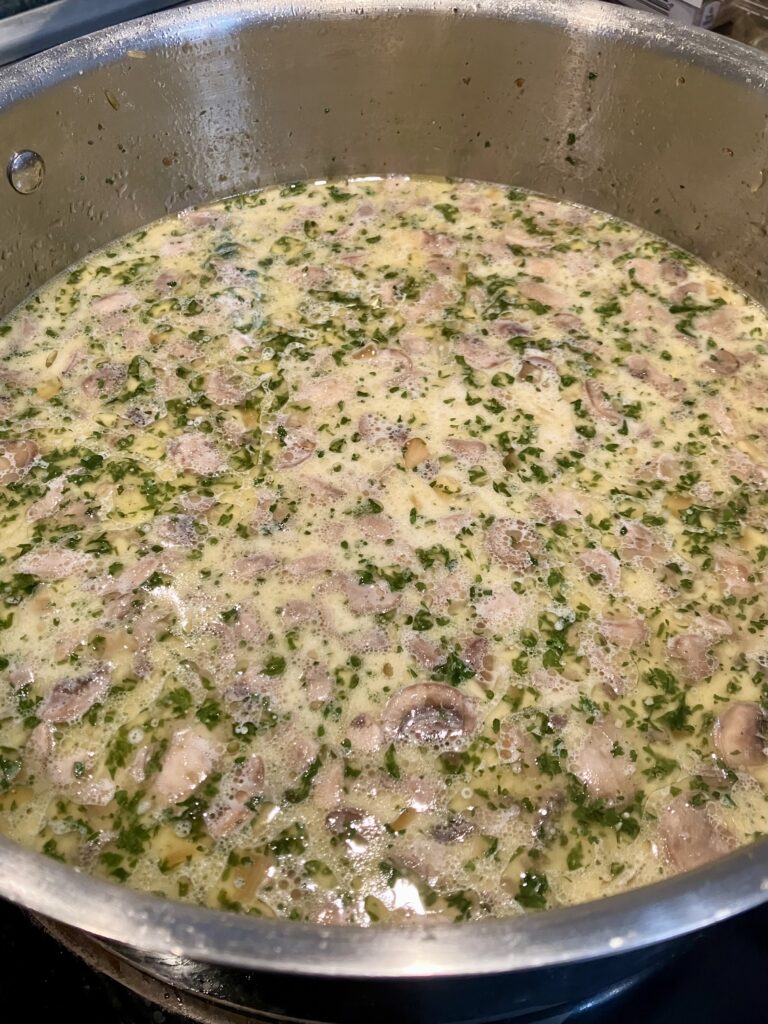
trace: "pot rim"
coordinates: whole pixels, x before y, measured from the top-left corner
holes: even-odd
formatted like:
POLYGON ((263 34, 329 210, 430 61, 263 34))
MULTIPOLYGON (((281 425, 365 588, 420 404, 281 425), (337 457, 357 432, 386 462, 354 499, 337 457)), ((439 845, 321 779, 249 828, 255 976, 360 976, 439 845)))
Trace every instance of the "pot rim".
POLYGON ((294 974, 358 978, 416 978, 487 975, 564 965, 629 952, 699 930, 747 910, 768 899, 768 837, 740 849, 711 864, 644 887, 583 904, 513 917, 452 924, 377 925, 374 929, 351 925, 325 926, 252 917, 166 900, 93 878, 0 837, 0 894, 32 911, 122 945, 167 957, 174 964, 179 957, 230 967, 294 974))
MULTIPOLYGON (((451 925, 325 926, 255 918, 166 900, 95 879, 0 836, 0 895, 50 918, 137 949, 234 967, 334 977, 411 978, 484 975, 561 965, 627 952, 697 930, 768 900, 768 838, 742 848, 715 863, 654 884, 592 902, 536 914, 451 925)), ((479 0, 465 13, 450 0, 375 0, 357 9, 337 0, 274 0, 267 6, 255 0, 210 0, 112 27, 38 55, 0 72, 0 111, 64 80, 124 57, 129 50, 150 50, 219 37, 250 24, 278 24, 297 19, 323 21, 428 15, 452 18, 486 18, 546 23, 586 35, 627 40, 639 47, 650 47, 730 79, 748 81, 751 88, 768 93, 768 56, 703 31, 688 29, 633 11, 621 10, 590 0, 575 5, 569 0, 479 0)))

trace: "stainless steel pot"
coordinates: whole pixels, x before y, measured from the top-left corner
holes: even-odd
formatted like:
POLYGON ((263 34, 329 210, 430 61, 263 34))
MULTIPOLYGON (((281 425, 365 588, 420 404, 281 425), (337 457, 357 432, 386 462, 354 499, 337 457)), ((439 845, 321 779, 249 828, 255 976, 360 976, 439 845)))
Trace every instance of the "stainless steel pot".
MULTIPOLYGON (((0 182, 0 312, 6 311, 71 261, 150 220, 198 202, 279 181, 353 174, 400 172, 460 176, 519 184, 609 211, 673 240, 713 264, 760 299, 767 300, 768 204, 768 58, 722 39, 596 3, 561 0, 490 0, 455 7, 445 0, 414 0, 406 6, 383 0, 357 8, 322 0, 277 4, 220 0, 161 14, 72 43, 9 69, 0 78, 0 157, 13 165, 8 181, 0 182)), ((543 1013, 667 956, 666 942, 759 903, 768 894, 768 844, 760 842, 702 870, 598 902, 521 918, 448 927, 330 928, 248 918, 168 902, 96 881, 0 840, 0 893, 47 916, 110 940, 124 957, 189 988, 200 984, 219 999, 316 1019, 374 1020, 406 999, 422 1007, 411 1019, 467 1020, 457 993, 474 994, 476 1013, 498 1016, 533 1008, 543 1013), (333 995, 333 1009, 321 1010, 322 992, 333 995), (301 987, 276 977, 300 973, 301 987), (367 1006, 349 1005, 355 991, 367 1006)))

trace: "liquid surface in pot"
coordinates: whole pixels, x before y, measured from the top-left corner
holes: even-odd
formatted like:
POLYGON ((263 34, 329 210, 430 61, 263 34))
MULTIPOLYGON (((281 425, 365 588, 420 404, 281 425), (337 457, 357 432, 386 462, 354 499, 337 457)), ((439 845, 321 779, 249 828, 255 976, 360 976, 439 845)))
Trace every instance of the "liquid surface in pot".
POLYGON ((765 666, 768 445, 767 314, 713 272, 654 236, 591 211, 493 185, 396 178, 288 186, 237 198, 152 225, 86 260, 31 299, 3 327, 0 463, 0 829, 20 841, 96 874, 173 897, 260 914, 334 923, 478 918, 583 901, 698 865, 768 831, 765 666))

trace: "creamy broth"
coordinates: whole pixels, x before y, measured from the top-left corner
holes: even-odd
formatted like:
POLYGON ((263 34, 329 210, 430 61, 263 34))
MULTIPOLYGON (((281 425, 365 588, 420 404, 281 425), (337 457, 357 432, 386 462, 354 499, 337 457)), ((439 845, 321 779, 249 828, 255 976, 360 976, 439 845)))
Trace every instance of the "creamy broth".
POLYGON ((593 211, 491 184, 391 178, 296 185, 245 195, 151 225, 89 258, 42 289, 0 328, 3 355, 0 403, 0 831, 86 871, 162 895, 257 914, 331 923, 474 919, 585 901, 697 866, 768 831, 765 712, 768 423, 765 311, 701 263, 643 231, 593 211))

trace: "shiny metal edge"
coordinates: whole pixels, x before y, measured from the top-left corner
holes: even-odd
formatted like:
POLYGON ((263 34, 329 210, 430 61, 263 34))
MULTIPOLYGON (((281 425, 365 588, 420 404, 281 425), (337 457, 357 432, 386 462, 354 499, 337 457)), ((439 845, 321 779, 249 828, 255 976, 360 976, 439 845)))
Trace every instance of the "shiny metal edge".
MULTIPOLYGON (((372 930, 351 926, 331 928, 294 922, 257 919, 168 901, 93 879, 0 837, 0 894, 27 908, 112 941, 174 957, 183 956, 222 965, 287 973, 343 977, 404 978, 483 975, 548 967, 627 952, 709 926, 768 899, 768 838, 704 868, 599 901, 533 915, 456 925, 378 926, 372 930)), ((461 18, 477 16, 543 22, 605 38, 618 38, 689 60, 722 76, 747 81, 751 88, 768 94, 768 56, 704 31, 680 27, 648 15, 587 1, 577 5, 567 0, 482 0, 464 9, 446 0, 377 0, 360 8, 335 0, 300 1, 244 7, 238 0, 211 0, 191 7, 175 9, 107 29, 26 60, 0 73, 0 109, 93 67, 119 60, 127 51, 171 48, 193 40, 217 38, 245 25, 297 19, 314 20, 395 18, 414 13, 461 18)))
POLYGON ((109 27, 53 48, 0 71, 0 109, 56 83, 122 57, 129 50, 150 51, 200 39, 220 38, 243 26, 291 19, 314 20, 397 18, 416 13, 461 19, 479 17, 546 23, 607 38, 618 38, 696 61, 699 66, 714 70, 724 78, 746 78, 752 88, 768 93, 768 54, 704 29, 684 27, 643 12, 613 6, 594 0, 483 0, 462 6, 450 0, 369 0, 357 5, 338 0, 272 0, 252 6, 239 0, 210 0, 160 12, 109 27))
POLYGON ((173 5, 179 0, 99 0, 98 4, 83 0, 53 0, 55 1, 4 18, 0 35, 0 65, 11 63, 87 33, 130 19, 139 17, 173 5))
POLYGON ((768 900, 768 838, 741 849, 707 867, 602 900, 536 914, 456 925, 377 926, 371 929, 349 926, 324 927, 283 920, 265 920, 164 900, 76 873, 68 867, 0 838, 0 894, 29 909, 115 942, 175 958, 182 957, 229 966, 286 973, 381 978, 409 978, 493 974, 578 962, 631 951, 709 926, 768 900))

